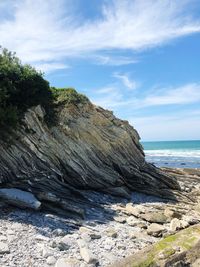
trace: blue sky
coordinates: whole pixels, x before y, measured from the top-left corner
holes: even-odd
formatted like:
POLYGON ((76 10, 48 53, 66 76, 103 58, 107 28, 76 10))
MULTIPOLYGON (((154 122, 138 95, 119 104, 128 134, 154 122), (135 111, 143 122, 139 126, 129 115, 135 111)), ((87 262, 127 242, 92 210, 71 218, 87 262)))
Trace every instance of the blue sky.
POLYGON ((138 131, 143 140, 177 140, 200 139, 200 0, 79 0, 0 0, 0 45, 16 52, 23 62, 28 63, 45 72, 45 76, 50 82, 52 86, 61 87, 74 87, 80 92, 84 93, 96 104, 112 110, 116 116, 129 121, 138 131))

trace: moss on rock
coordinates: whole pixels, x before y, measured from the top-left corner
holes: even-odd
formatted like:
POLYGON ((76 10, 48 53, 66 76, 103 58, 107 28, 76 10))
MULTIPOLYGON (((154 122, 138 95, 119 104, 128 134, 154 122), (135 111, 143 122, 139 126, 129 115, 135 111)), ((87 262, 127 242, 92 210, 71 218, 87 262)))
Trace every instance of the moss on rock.
POLYGON ((175 255, 181 252, 182 253, 187 251, 191 249, 196 246, 196 245, 200 240, 200 224, 197 225, 192 226, 177 233, 173 235, 167 237, 161 240, 155 244, 140 251, 132 256, 127 258, 121 262, 115 263, 112 267, 116 266, 121 267, 148 267, 165 266, 169 266, 164 264, 175 255), (179 247, 179 251, 175 250, 179 247))

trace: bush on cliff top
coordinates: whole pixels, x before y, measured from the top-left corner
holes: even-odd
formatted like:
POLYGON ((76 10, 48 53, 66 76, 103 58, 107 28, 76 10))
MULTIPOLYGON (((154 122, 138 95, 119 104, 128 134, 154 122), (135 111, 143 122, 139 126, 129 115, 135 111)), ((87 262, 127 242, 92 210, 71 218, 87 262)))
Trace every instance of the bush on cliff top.
POLYGON ((76 104, 80 103, 84 103, 88 100, 84 95, 78 94, 75 90, 71 88, 67 89, 62 89, 50 88, 49 83, 43 77, 43 73, 39 72, 31 66, 26 64, 22 64, 20 60, 16 57, 15 53, 10 52, 6 49, 2 49, 0 46, 0 132, 15 127, 26 110, 31 107, 39 104, 45 108, 47 113, 47 118, 53 118, 54 108, 54 104, 67 104, 72 103, 76 104))
POLYGON ((16 125, 19 118, 26 110, 32 106, 40 104, 45 107, 49 102, 51 98, 51 93, 49 83, 44 79, 42 74, 29 65, 22 65, 21 61, 15 56, 15 53, 10 52, 6 49, 1 49, 0 60, 0 128, 7 126, 12 126, 16 125))
POLYGON ((53 95, 54 100, 57 104, 61 105, 59 104, 66 104, 64 105, 69 104, 71 103, 76 104, 82 103, 83 104, 88 102, 89 101, 87 97, 85 95, 78 93, 77 92, 74 88, 57 88, 53 87, 51 88, 53 95))

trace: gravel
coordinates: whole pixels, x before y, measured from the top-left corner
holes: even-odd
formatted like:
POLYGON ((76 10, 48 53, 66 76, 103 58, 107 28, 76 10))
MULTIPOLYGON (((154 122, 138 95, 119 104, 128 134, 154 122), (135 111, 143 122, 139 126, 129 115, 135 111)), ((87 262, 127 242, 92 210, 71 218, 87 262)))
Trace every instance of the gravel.
MULTIPOLYGON (((145 230, 140 227, 135 223, 131 227, 131 224, 127 224, 126 220, 130 215, 125 214, 121 211, 127 202, 126 200, 112 197, 105 194, 90 192, 84 194, 95 203, 96 207, 86 209, 86 216, 85 220, 78 220, 67 218, 63 218, 56 215, 43 212, 17 209, 9 210, 0 215, 0 267, 36 267, 40 266, 44 267, 55 266, 56 262, 66 262, 70 260, 70 267, 75 262, 74 267, 78 264, 82 267, 91 266, 100 266, 105 267, 117 260, 125 257, 158 240, 158 238, 148 235, 145 230), (80 253, 80 240, 84 242, 86 248, 86 256, 83 256, 83 252, 80 253), (1 252, 1 245, 7 251, 1 252), (86 258, 91 256, 91 259, 86 258), (85 262, 84 257, 87 259, 85 262)), ((141 194, 133 193, 132 202, 136 205, 144 205, 150 209, 153 204, 162 206, 163 204, 159 199, 141 194)), ((139 222, 145 223, 141 219, 139 222)))

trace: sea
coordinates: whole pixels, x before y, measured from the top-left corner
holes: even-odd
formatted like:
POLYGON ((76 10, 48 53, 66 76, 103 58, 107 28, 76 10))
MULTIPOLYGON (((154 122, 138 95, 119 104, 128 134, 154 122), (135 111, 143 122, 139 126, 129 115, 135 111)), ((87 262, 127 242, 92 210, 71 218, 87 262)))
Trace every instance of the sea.
POLYGON ((145 142, 141 142, 146 156, 146 161, 150 162, 159 167, 163 167, 186 168, 200 168, 200 140, 188 140, 184 141, 157 141, 145 142))

